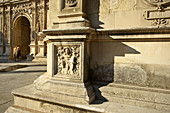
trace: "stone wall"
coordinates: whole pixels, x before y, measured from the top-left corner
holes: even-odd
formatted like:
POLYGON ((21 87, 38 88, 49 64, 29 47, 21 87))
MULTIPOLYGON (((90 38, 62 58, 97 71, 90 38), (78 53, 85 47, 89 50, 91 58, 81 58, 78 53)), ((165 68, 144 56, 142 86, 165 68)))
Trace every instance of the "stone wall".
POLYGON ((101 36, 100 34, 92 43, 91 41, 91 57, 90 61, 91 67, 90 65, 91 71, 91 79, 95 81, 112 82, 114 82, 126 84, 131 84, 136 85, 153 87, 166 88, 170 89, 170 73, 169 69, 170 65, 170 53, 168 52, 170 48, 170 41, 166 39, 158 40, 160 39, 143 39, 133 40, 135 39, 127 40, 109 40, 110 37, 106 35, 101 36), (101 38, 105 38, 105 41, 102 41, 101 38))
POLYGON ((146 32, 141 32, 145 29, 160 29, 169 28, 169 19, 164 17, 170 17, 167 13, 169 9, 169 4, 165 6, 163 4, 160 8, 155 1, 155 3, 149 0, 87 0, 87 17, 90 21, 92 27, 97 29, 98 34, 93 36, 93 40, 91 43, 91 78, 95 81, 116 82, 126 84, 130 84, 144 86, 156 87, 165 88, 169 88, 170 76, 170 72, 168 69, 170 65, 170 53, 168 52, 170 48, 170 35, 164 31, 160 32, 155 31, 151 33, 150 31, 146 32), (115 32, 113 33, 103 33, 108 30, 115 32), (141 29, 137 32, 134 32, 136 29, 141 29), (100 31, 104 31, 101 34, 100 31))
POLYGON ((127 28, 132 28, 147 27, 151 27, 154 19, 149 20, 145 19, 146 14, 145 11, 150 10, 157 10, 157 6, 152 5, 146 2, 150 0, 87 0, 87 10, 88 18, 91 22, 91 26, 97 28, 107 29, 111 29, 116 28, 114 29, 127 28))

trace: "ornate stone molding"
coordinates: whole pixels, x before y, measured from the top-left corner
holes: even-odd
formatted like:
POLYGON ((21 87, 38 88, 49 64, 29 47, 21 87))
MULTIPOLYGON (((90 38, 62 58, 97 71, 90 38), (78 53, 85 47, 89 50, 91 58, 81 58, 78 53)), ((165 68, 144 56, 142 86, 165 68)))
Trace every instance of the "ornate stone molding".
POLYGON ((33 15, 32 14, 34 13, 32 13, 34 9, 33 7, 33 3, 31 2, 26 2, 28 3, 18 4, 14 4, 12 8, 12 16, 13 20, 19 15, 24 15, 22 14, 29 15, 29 16, 31 19, 33 15))

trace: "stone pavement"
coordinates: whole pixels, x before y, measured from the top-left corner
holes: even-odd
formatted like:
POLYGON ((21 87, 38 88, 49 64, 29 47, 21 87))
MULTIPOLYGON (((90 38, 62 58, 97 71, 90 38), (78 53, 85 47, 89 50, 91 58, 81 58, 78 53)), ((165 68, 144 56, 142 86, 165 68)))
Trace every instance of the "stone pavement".
POLYGON ((0 113, 4 113, 7 108, 12 105, 13 105, 13 94, 12 96, 11 91, 17 88, 19 88, 33 83, 33 81, 41 75, 46 72, 46 63, 44 62, 25 62, 22 61, 18 62, 8 62, 0 63, 0 113))

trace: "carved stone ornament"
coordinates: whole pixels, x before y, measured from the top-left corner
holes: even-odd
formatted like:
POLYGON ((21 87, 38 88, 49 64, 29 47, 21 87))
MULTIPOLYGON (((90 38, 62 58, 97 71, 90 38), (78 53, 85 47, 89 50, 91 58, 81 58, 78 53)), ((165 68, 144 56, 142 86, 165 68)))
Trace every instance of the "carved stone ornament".
POLYGON ((33 3, 31 2, 27 2, 29 3, 19 4, 15 4, 12 9, 12 14, 13 20, 17 15, 22 14, 26 14, 30 16, 31 19, 32 17, 33 3))
POLYGON ((148 3, 157 7, 157 9, 149 10, 145 11, 145 12, 144 16, 146 20, 152 20, 151 25, 160 27, 161 26, 165 26, 169 24, 168 18, 169 20, 170 18, 170 9, 166 7, 170 5, 170 0, 146 0, 148 3))
POLYGON ((158 6, 165 5, 170 3, 170 0, 145 0, 152 5, 158 6))
POLYGON ((154 21, 153 19, 152 25, 155 26, 159 26, 168 25, 170 23, 165 19, 155 19, 154 21))
POLYGON ((67 75, 77 75, 77 76, 79 75, 80 59, 80 46, 67 46, 65 47, 58 47, 57 55, 58 57, 58 74, 67 75))
POLYGON ((65 2, 67 7, 73 7, 77 5, 78 1, 79 0, 66 0, 65 2))

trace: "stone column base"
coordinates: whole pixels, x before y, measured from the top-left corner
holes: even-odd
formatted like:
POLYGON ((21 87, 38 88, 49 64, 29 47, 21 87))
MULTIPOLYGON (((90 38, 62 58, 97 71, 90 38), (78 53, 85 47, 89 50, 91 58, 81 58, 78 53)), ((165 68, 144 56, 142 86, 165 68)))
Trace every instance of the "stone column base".
POLYGON ((70 82, 65 81, 61 81, 54 78, 48 79, 45 78, 48 76, 44 75, 42 76, 34 82, 34 86, 36 90, 36 94, 43 97, 51 97, 55 99, 65 101, 69 101, 75 103, 88 104, 95 100, 95 94, 92 86, 89 82, 81 83, 77 82, 77 83, 69 81, 70 82))
MULTIPOLYGON (((87 86, 87 90, 82 83, 81 85, 78 84, 74 84, 59 82, 60 81, 55 82, 49 81, 50 82, 46 82, 43 86, 37 88, 39 89, 37 90, 34 85, 30 85, 13 91, 14 99, 14 104, 11 108, 10 106, 5 113, 74 113, 78 112, 85 113, 93 113, 98 112, 99 109, 89 108, 91 107, 85 107, 86 105, 89 106, 88 104, 82 104, 82 102, 85 103, 85 96, 87 91, 92 88, 91 86, 87 86), (52 91, 52 90, 57 91, 56 93, 50 91, 52 91), (47 92, 47 87, 50 87, 47 92), (55 89, 52 88, 55 87, 55 89)), ((92 99, 94 97, 93 95, 92 99)))

